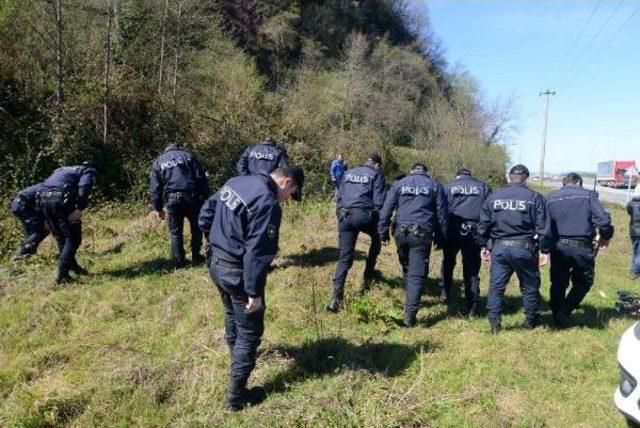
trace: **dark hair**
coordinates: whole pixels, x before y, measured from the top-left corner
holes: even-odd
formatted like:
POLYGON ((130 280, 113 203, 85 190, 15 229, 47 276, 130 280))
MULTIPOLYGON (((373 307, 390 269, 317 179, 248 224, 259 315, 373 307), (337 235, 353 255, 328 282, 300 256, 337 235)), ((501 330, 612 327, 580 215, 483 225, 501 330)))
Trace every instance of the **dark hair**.
POLYGON ((294 165, 290 164, 286 164, 277 168, 273 173, 274 174, 293 179, 298 187, 297 192, 293 196, 294 200, 300 201, 302 197, 302 190, 305 178, 304 171, 300 168, 294 165))
POLYGON ((563 178, 562 182, 563 186, 566 185, 578 185, 582 188, 583 182, 582 178, 579 174, 575 173, 569 173, 563 178))
POLYGON ((414 171, 418 171, 420 170, 424 172, 428 172, 426 171, 428 170, 426 165, 422 163, 416 163, 412 166, 411 170, 414 171))

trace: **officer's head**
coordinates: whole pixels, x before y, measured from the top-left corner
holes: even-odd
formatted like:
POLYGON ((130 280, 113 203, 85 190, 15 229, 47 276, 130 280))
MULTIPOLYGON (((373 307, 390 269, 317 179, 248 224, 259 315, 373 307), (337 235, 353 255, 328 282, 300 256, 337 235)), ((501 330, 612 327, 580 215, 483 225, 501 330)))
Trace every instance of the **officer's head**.
POLYGON ((82 162, 83 167, 84 166, 89 167, 95 169, 96 171, 98 170, 100 165, 97 159, 89 159, 82 162))
POLYGON ((169 143, 166 148, 165 150, 167 151, 172 150, 177 150, 181 148, 181 144, 176 141, 172 141, 174 142, 169 143))
POLYGON ((511 183, 525 183, 529 177, 529 170, 525 165, 519 164, 512 167, 509 172, 508 177, 508 181, 511 183))
POLYGON ((379 169, 380 168, 381 168, 382 163, 382 159, 379 153, 372 153, 368 156, 367 163, 372 166, 379 169))
POLYGON ((269 137, 264 140, 263 139, 263 144, 273 144, 273 145, 277 144, 277 142, 274 138, 270 137, 269 137))
POLYGON ((563 186, 570 185, 582 187, 583 183, 582 177, 578 174, 576 173, 569 173, 562 179, 563 186))
POLYGON ((468 176, 472 175, 472 174, 470 170, 466 168, 459 168, 456 174, 456 178, 459 178, 463 176, 464 175, 468 175, 468 176))
POLYGON ((338 153, 336 158, 341 161, 343 160, 343 155, 340 153, 338 153))
POLYGON ((411 173, 427 173, 428 170, 425 164, 421 163, 416 163, 412 166, 411 171, 411 173))
POLYGON ((302 169, 296 166, 288 164, 280 167, 271 173, 272 178, 276 184, 278 189, 278 201, 282 202, 291 197, 296 201, 300 201, 302 197, 302 190, 304 182, 304 173, 302 169))

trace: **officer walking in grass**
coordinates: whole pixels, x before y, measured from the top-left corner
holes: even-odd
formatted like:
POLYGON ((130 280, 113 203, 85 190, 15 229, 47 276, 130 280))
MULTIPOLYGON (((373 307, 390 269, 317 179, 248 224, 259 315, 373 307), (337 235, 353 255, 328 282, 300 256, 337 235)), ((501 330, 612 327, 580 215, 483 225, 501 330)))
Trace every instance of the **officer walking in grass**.
POLYGON ((189 222, 191 233, 191 241, 192 263, 196 265, 204 262, 204 258, 200 253, 202 242, 202 234, 198 226, 198 215, 203 202, 209 195, 209 186, 204 167, 197 158, 191 153, 182 149, 176 142, 168 145, 163 153, 153 162, 150 181, 152 204, 159 219, 165 219, 164 207, 167 210, 173 260, 176 268, 186 267, 186 259, 184 247, 184 223, 185 217, 189 222))
POLYGON ((403 284, 405 291, 405 306, 404 325, 409 328, 415 325, 421 297, 428 271, 428 266, 432 242, 442 245, 446 238, 447 228, 447 202, 442 185, 427 174, 427 169, 424 164, 418 163, 413 166, 409 175, 399 180, 395 181, 388 193, 380 217, 379 232, 383 242, 388 242, 390 222, 393 212, 397 209, 397 224, 394 236, 396 241, 397 251, 403 274, 403 284))
POLYGON ((73 281, 69 273, 71 271, 80 275, 85 275, 89 273, 77 263, 76 253, 82 241, 82 223, 83 211, 88 205, 89 196, 94 185, 97 173, 95 161, 86 161, 82 165, 62 167, 55 170, 51 176, 44 181, 41 187, 37 192, 37 206, 39 211, 45 219, 47 226, 56 239, 60 253, 59 258, 59 267, 56 282, 59 285, 73 281))
POLYGON ((296 166, 286 165, 270 173, 260 172, 255 175, 232 178, 203 205, 199 218, 199 226, 208 238, 210 249, 209 273, 220 293, 225 312, 225 337, 231 353, 230 380, 225 407, 234 411, 241 409, 248 404, 255 404, 263 400, 266 394, 262 388, 246 389, 247 381, 255 365, 257 350, 264 330, 265 298, 264 291, 269 267, 277 252, 281 214, 280 204, 290 197, 300 201, 304 177, 303 171, 296 166))
POLYGON ((260 172, 270 173, 279 167, 284 166, 288 161, 288 156, 286 150, 282 147, 278 146, 276 141, 272 138, 268 138, 261 143, 247 148, 240 157, 237 164, 237 173, 241 176, 251 175, 260 172))
POLYGON ((453 275, 457 254, 461 251, 467 316, 472 318, 475 314, 480 295, 479 278, 479 273, 481 265, 480 250, 475 238, 482 205, 492 190, 490 186, 474 177, 468 169, 460 168, 456 175, 456 180, 447 183, 444 187, 447 198, 449 214, 449 224, 448 239, 443 248, 443 257, 440 282, 441 290, 441 301, 448 303, 453 280, 453 275))
POLYGON ((333 298, 326 310, 337 313, 341 308, 344 296, 344 286, 348 272, 353 263, 357 238, 360 232, 368 234, 371 238, 371 243, 364 273, 363 291, 365 290, 369 282, 375 275, 375 270, 376 261, 381 249, 381 243, 378 228, 379 212, 382 208, 385 198, 385 177, 381 169, 382 160, 379 154, 375 153, 370 155, 364 165, 350 169, 346 172, 338 190, 337 204, 339 239, 339 259, 334 278, 334 285, 333 298))
POLYGON ((561 329, 568 325, 571 312, 577 308, 594 283, 596 247, 594 249, 594 238, 599 235, 597 246, 601 249, 606 248, 615 231, 610 217, 599 201, 597 192, 582 188, 582 177, 574 172, 564 176, 563 187, 549 194, 546 199, 551 221, 551 229, 554 245, 550 255, 550 304, 555 325, 561 329), (572 288, 567 292, 571 280, 572 288))
POLYGON ((531 329, 540 324, 540 266, 547 263, 549 250, 550 218, 543 196, 527 187, 526 183, 529 176, 527 167, 519 164, 510 169, 508 177, 509 184, 489 196, 486 200, 481 211, 478 227, 478 244, 482 247, 481 254, 482 259, 491 262, 487 309, 492 333, 498 333, 501 329, 501 318, 505 290, 514 271, 519 279, 526 319, 525 327, 531 329))
POLYGON ((38 246, 46 237, 49 233, 46 227, 44 218, 36 207, 37 192, 41 189, 42 184, 40 183, 21 190, 11 203, 11 211, 21 222, 25 231, 26 236, 20 248, 11 257, 12 260, 19 260, 36 253, 38 246))
POLYGON ((632 261, 629 275, 630 279, 635 280, 640 278, 640 185, 636 187, 633 198, 628 203, 626 207, 627 212, 630 216, 629 231, 632 247, 632 261))

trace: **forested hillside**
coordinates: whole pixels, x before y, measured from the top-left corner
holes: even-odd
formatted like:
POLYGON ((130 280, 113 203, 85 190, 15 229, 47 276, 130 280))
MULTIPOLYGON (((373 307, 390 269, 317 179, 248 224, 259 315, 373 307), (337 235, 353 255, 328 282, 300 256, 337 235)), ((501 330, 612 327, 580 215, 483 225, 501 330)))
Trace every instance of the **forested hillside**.
POLYGON ((500 179, 506 159, 502 142, 510 135, 511 118, 508 106, 483 101, 472 79, 449 68, 425 16, 417 13, 411 2, 402 0, 324 1, 275 0, 0 0, 0 169, 0 188, 6 193, 39 180, 60 164, 77 162, 89 156, 98 156, 103 165, 95 195, 104 198, 144 197, 148 183, 148 165, 170 140, 177 139, 198 153, 211 173, 213 187, 228 178, 243 147, 271 135, 286 146, 294 160, 306 167, 310 193, 324 190, 327 164, 336 152, 343 151, 351 165, 359 162, 371 149, 383 152, 386 172, 393 174, 417 160, 425 161, 438 177, 449 178, 456 166, 467 165, 486 178, 500 179))

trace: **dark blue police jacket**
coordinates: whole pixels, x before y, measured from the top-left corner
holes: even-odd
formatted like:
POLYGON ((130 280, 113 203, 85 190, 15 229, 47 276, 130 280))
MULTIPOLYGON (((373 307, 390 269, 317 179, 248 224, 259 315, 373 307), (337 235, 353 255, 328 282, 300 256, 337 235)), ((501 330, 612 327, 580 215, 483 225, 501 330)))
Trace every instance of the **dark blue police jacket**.
POLYGON ((544 198, 541 194, 532 190, 522 183, 511 183, 488 196, 482 208, 477 229, 477 241, 479 245, 485 246, 489 238, 500 239, 529 240, 533 243, 535 235, 540 247, 540 252, 547 253, 550 249, 550 218, 544 198))
POLYGON ((204 168, 198 159, 192 153, 179 149, 168 149, 153 162, 151 174, 151 198, 153 206, 156 211, 162 210, 164 202, 164 194, 172 192, 179 192, 192 193, 202 200, 209 195, 209 185, 204 168))
POLYGON ((41 191, 46 192, 51 191, 68 193, 70 198, 75 201, 76 208, 82 210, 87 207, 90 193, 95 183, 97 172, 95 168, 83 165, 71 166, 61 167, 55 170, 50 177, 43 182, 41 191))
POLYGON ((237 163, 237 174, 243 176, 254 174, 261 172, 270 173, 279 167, 282 166, 288 162, 288 156, 285 149, 277 146, 276 143, 270 140, 265 140, 263 143, 246 148, 237 163))
POLYGON ((601 238, 608 240, 613 236, 614 229, 612 225, 610 216, 604 209, 599 201, 597 192, 591 191, 575 185, 567 185, 551 193, 545 198, 551 218, 551 228, 554 238, 585 238, 592 239, 596 234, 596 228, 600 231, 601 238))
POLYGON ((367 164, 347 170, 341 182, 338 193, 337 204, 338 208, 343 208, 347 209, 352 208, 370 209, 381 210, 384 203, 386 191, 385 188, 385 177, 382 171, 367 164))
POLYGON ((444 185, 445 192, 447 196, 448 207, 451 221, 456 223, 469 222, 478 223, 481 209, 486 198, 491 194, 492 190, 490 186, 484 182, 468 174, 461 174, 459 178, 444 185))
POLYGON ((36 205, 36 201, 37 193, 43 189, 41 182, 37 184, 33 185, 19 191, 17 196, 22 200, 25 209, 35 209, 36 205))
POLYGON ((256 175, 230 178, 219 191, 206 201, 201 210, 199 218, 199 227, 207 237, 213 253, 228 261, 242 264, 244 280, 244 291, 251 297, 262 296, 266 279, 267 270, 277 253, 281 215, 281 209, 278 203, 276 184, 268 174, 260 173, 256 175))
POLYGON ((422 172, 413 172, 409 175, 394 182, 387 196, 381 214, 379 229, 381 236, 387 236, 393 211, 397 209, 397 219, 399 225, 415 225, 428 233, 434 233, 438 240, 446 237, 448 220, 447 211, 447 202, 442 185, 426 173, 422 172))

